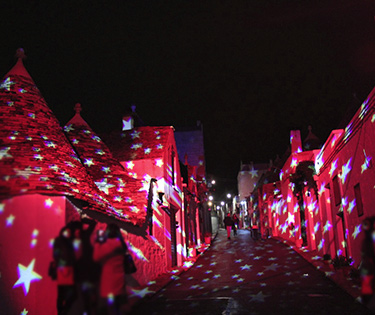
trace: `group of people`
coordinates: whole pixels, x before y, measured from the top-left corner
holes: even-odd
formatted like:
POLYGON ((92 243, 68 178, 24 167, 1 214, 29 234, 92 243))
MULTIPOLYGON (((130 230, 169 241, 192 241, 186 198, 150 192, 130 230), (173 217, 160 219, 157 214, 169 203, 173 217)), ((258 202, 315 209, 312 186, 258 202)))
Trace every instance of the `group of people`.
POLYGON ((224 224, 227 231, 227 236, 229 241, 231 238, 231 232, 233 229, 233 234, 236 235, 237 235, 237 230, 239 227, 239 219, 235 212, 232 217, 231 213, 227 213, 227 215, 224 220, 224 224))
POLYGON ((124 314, 128 306, 127 301, 124 262, 124 258, 127 248, 119 227, 115 224, 108 224, 104 230, 96 228, 97 222, 89 218, 85 218, 80 221, 72 221, 62 228, 59 234, 55 239, 53 245, 53 259, 50 265, 49 274, 57 283, 58 294, 57 299, 57 308, 58 314, 68 314, 73 307, 83 308, 80 313, 88 315, 95 314, 124 314))

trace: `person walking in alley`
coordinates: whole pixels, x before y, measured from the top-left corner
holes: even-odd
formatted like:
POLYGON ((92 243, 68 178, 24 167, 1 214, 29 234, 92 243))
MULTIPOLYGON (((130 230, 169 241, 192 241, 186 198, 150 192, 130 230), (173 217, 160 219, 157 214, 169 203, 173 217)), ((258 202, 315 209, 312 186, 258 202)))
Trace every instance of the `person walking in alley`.
POLYGON ((225 228, 226 226, 228 240, 230 240, 231 231, 232 227, 234 224, 234 222, 232 218, 230 213, 229 212, 224 220, 224 222, 225 228))

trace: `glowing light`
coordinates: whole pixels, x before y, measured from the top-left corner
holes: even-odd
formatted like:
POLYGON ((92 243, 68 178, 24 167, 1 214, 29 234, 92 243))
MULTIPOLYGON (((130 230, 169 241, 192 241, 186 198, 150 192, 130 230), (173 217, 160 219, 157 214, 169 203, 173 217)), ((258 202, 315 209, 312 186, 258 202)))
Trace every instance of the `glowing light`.
POLYGON ((331 178, 334 172, 337 168, 337 164, 338 160, 337 158, 335 161, 331 163, 331 168, 329 172, 329 176, 330 174, 331 178))
POLYGON ((315 226, 314 227, 314 233, 317 233, 320 225, 320 222, 316 222, 315 226))
POLYGON ((356 226, 355 227, 354 232, 352 234, 353 239, 356 239, 358 235, 361 231, 361 224, 360 224, 356 226))
POLYGON ((359 114, 359 118, 362 119, 363 119, 366 114, 368 110, 368 100, 366 100, 361 106, 361 110, 359 114))
POLYGON ((138 144, 132 144, 131 149, 137 150, 138 149, 142 147, 142 144, 140 143, 138 144))
POLYGON ((43 156, 42 156, 39 154, 35 154, 34 157, 36 160, 43 160, 43 156))
POLYGON ((132 168, 136 165, 131 161, 126 163, 126 168, 130 169, 134 169, 132 168))
POLYGON ((74 129, 72 125, 72 124, 69 125, 64 127, 64 131, 68 133, 71 131, 75 130, 74 129))
POLYGON ((354 209, 356 205, 356 201, 354 198, 350 203, 349 201, 349 205, 347 211, 350 215, 354 209))
POLYGON ((140 138, 140 136, 141 132, 139 131, 134 130, 132 134, 131 132, 131 135, 132 139, 140 138))
POLYGON ((107 167, 103 166, 101 170, 105 173, 107 174, 111 172, 110 167, 107 167))
POLYGON ((159 167, 162 167, 164 165, 163 160, 164 159, 155 159, 155 165, 159 167))
POLYGON ((109 189, 113 187, 115 187, 116 186, 107 182, 107 178, 105 178, 98 182, 95 182, 95 183, 99 189, 105 193, 105 194, 109 194, 109 189))
POLYGON ((53 203, 52 199, 49 198, 45 200, 45 206, 50 208, 51 207, 53 203))
POLYGON ((10 80, 10 77, 6 78, 0 85, 0 89, 4 89, 3 88, 7 90, 7 91, 11 91, 10 90, 11 85, 15 84, 14 82, 10 80))
POLYGON ((88 166, 89 167, 93 165, 94 165, 93 159, 85 159, 84 164, 88 166))
POLYGON ((252 266, 253 265, 248 265, 246 264, 242 266, 239 268, 242 270, 250 270, 252 266))
POLYGON ((348 175, 351 170, 350 165, 351 161, 351 157, 346 164, 342 166, 342 172, 341 176, 342 184, 344 184, 346 180, 347 175, 348 175))
POLYGON ((189 268, 193 266, 195 264, 191 261, 186 261, 183 263, 183 267, 185 268, 189 268))
POLYGON ((145 154, 150 154, 151 152, 151 148, 145 148, 144 151, 145 154))
POLYGON ((321 239, 318 245, 318 250, 322 250, 322 249, 324 245, 324 239, 321 239))
POLYGON ((371 163, 372 158, 369 156, 367 156, 365 150, 363 150, 365 158, 364 162, 361 166, 361 174, 366 170, 371 167, 372 161, 371 163))
POLYGON ((348 141, 347 140, 351 134, 352 132, 352 123, 351 123, 345 128, 345 132, 344 141, 348 141))
POLYGON ((9 215, 6 219, 6 226, 10 226, 13 225, 13 222, 15 218, 15 216, 11 214, 12 215, 9 215))
POLYGON ((327 219, 326 223, 323 228, 323 232, 324 234, 329 231, 332 226, 328 220, 327 219))
POLYGON ((149 262, 149 260, 145 257, 143 253, 140 249, 135 247, 132 243, 129 242, 128 246, 129 250, 137 256, 137 258, 138 258, 146 262, 149 262))
POLYGON ((295 168, 297 166, 298 162, 296 158, 292 158, 292 160, 290 166, 291 168, 295 168))
POLYGON ((148 288, 143 288, 145 289, 139 290, 133 289, 131 290, 133 294, 131 295, 134 296, 141 298, 144 298, 147 294, 156 293, 153 291, 149 291, 148 288))
POLYGON ((30 264, 26 267, 22 264, 18 264, 18 272, 19 278, 12 288, 14 288, 18 286, 23 285, 23 288, 25 296, 29 293, 30 283, 34 281, 38 281, 42 279, 42 276, 33 271, 35 262, 35 259, 33 259, 30 264))
POLYGON ((251 171, 249 171, 249 174, 251 174, 252 178, 257 177, 258 177, 258 170, 255 170, 253 166, 251 171))
POLYGON ((21 315, 27 315, 28 313, 28 311, 26 309, 25 307, 21 313, 21 315))

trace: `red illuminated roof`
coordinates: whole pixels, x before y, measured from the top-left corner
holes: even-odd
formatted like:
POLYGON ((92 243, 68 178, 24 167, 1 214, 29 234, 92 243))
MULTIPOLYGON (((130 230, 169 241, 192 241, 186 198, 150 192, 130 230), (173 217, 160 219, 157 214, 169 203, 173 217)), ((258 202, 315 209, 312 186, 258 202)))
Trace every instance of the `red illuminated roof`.
POLYGON ((139 127, 121 132, 113 132, 110 136, 105 138, 104 140, 107 144, 113 153, 114 157, 121 161, 127 161, 143 159, 152 159, 164 157, 164 150, 167 149, 168 142, 173 131, 173 127, 170 126, 148 127, 139 127))
POLYGON ((88 172, 92 177, 95 183, 101 191, 104 197, 112 204, 115 209, 119 219, 130 222, 136 225, 142 225, 145 221, 147 206, 147 197, 148 187, 144 187, 141 181, 128 176, 122 165, 113 156, 107 146, 90 127, 80 114, 81 108, 80 103, 75 106, 76 112, 75 116, 68 122, 64 128, 67 136, 71 142, 82 161, 88 172))
POLYGON ((16 195, 36 193, 69 196, 89 202, 92 209, 109 209, 109 205, 101 196, 99 191, 86 171, 62 130, 58 121, 48 106, 42 95, 23 65, 22 58, 22 50, 15 66, 11 69, 0 83, 0 197, 5 198, 16 195))

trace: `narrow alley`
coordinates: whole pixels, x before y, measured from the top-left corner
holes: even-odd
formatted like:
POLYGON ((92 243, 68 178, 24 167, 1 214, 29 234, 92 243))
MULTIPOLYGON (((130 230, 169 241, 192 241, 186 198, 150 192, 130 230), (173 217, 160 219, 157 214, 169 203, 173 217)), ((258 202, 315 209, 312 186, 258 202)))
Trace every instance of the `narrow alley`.
POLYGON ((239 230, 236 236, 232 236, 231 240, 227 240, 226 231, 221 228, 212 245, 196 262, 192 268, 175 277, 161 290, 144 298, 133 310, 132 314, 353 314, 371 314, 369 310, 356 301, 354 297, 345 291, 290 247, 276 239, 258 240, 252 240, 249 230, 239 230))

